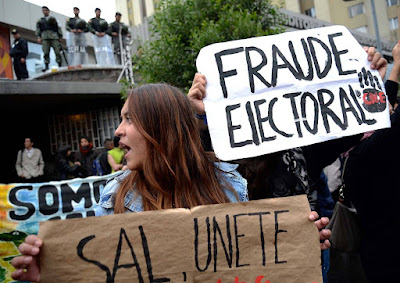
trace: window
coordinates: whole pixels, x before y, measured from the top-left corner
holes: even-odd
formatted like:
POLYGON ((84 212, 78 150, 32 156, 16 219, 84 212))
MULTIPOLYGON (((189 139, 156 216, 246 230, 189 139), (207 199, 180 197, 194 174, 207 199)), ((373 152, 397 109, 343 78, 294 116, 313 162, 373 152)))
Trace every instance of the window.
POLYGON ((389 24, 390 30, 394 30, 399 28, 398 17, 390 19, 389 20, 389 24))
POLYGON ((306 10, 305 9, 305 14, 308 16, 315 18, 316 16, 315 9, 314 7, 306 10))
POLYGON ((349 17, 352 18, 358 15, 363 14, 365 13, 364 4, 362 3, 351 6, 351 7, 348 8, 349 13, 349 17))
POLYGON ((392 6, 397 5, 397 0, 386 0, 387 6, 392 6))
POLYGON ((83 135, 87 135, 92 140, 94 148, 102 148, 104 140, 107 138, 113 138, 115 130, 118 126, 120 121, 119 116, 119 112, 117 107, 113 107, 109 108, 95 108, 83 113, 75 112, 77 113, 62 113, 49 116, 48 123, 51 151, 54 155, 57 151, 59 146, 63 144, 70 145, 73 152, 79 151, 79 138, 83 135))
POLYGON ((353 29, 357 31, 359 32, 368 33, 368 27, 366 26, 363 26, 353 29))
MULTIPOLYGON (((28 40, 28 48, 29 52, 27 57, 26 60, 27 69, 29 74, 29 77, 34 77, 38 75, 43 73, 42 70, 44 66, 44 54, 42 50, 42 45, 37 43, 29 42, 28 40)), ((58 68, 58 63, 57 65, 55 58, 56 60, 55 54, 53 48, 51 48, 50 53, 50 64, 49 62, 50 69, 54 68, 58 68)))

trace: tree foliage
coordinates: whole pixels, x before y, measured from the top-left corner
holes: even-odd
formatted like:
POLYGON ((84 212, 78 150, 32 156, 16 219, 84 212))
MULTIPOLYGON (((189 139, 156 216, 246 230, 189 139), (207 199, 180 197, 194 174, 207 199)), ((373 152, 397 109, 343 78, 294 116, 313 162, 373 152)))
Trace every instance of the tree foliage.
POLYGON ((145 82, 166 82, 185 90, 189 88, 196 71, 195 61, 200 49, 210 44, 252 37, 279 33, 283 31, 281 25, 284 20, 277 7, 273 6, 269 0, 162 0, 151 22, 151 29, 152 39, 143 46, 140 56, 136 57, 138 70, 145 82))

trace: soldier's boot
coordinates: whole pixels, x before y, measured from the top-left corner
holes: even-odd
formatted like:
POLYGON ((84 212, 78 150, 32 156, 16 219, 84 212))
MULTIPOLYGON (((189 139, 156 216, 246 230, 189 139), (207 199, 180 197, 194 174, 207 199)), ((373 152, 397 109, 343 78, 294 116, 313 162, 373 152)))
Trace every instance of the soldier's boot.
POLYGON ((48 70, 49 68, 49 63, 45 63, 45 68, 41 70, 43 71, 41 72, 44 72, 48 70))
POLYGON ((61 61, 60 63, 59 61, 58 66, 61 67, 62 65, 61 61))

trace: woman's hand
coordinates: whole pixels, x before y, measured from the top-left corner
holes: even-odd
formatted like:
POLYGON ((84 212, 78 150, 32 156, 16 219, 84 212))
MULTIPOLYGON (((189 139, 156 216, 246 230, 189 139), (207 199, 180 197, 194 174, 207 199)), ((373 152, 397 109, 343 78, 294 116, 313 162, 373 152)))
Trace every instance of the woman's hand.
POLYGON ((192 105, 192 106, 197 114, 201 115, 205 114, 205 108, 204 104, 203 99, 206 95, 205 84, 206 86, 206 80, 205 76, 199 73, 196 73, 191 87, 189 91, 187 96, 192 105))
POLYGON ((322 217, 321 219, 317 220, 319 217, 318 213, 314 211, 312 211, 309 216, 309 219, 314 222, 319 231, 320 239, 321 243, 320 244, 321 251, 329 248, 331 244, 330 245, 329 239, 331 235, 331 231, 328 229, 322 229, 324 228, 328 225, 329 221, 330 220, 326 217, 322 217))
POLYGON ((14 258, 11 263, 17 270, 12 273, 11 275, 14 280, 23 281, 29 281, 40 282, 40 275, 39 258, 40 248, 42 245, 42 241, 38 236, 34 235, 30 235, 25 238, 24 244, 23 242, 18 248, 18 249, 22 255, 14 258))
POLYGON ((378 51, 377 53, 374 47, 364 47, 364 49, 368 55, 368 61, 370 61, 371 62, 370 67, 371 69, 376 70, 378 71, 380 75, 382 80, 384 80, 387 69, 387 60, 384 58, 382 56, 378 51))

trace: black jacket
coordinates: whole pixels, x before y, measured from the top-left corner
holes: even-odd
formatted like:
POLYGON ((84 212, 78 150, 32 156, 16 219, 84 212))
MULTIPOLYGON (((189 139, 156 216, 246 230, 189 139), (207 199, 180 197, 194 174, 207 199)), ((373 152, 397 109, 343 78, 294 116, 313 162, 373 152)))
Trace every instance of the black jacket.
POLYGON ((10 52, 10 56, 14 58, 26 58, 29 52, 28 49, 28 45, 26 40, 20 37, 20 38, 15 40, 10 52))
POLYGON ((398 213, 398 204, 400 200, 400 184, 397 177, 400 172, 400 152, 399 148, 400 142, 400 108, 399 106, 391 116, 391 128, 377 130, 368 138, 359 143, 350 153, 346 166, 344 180, 347 195, 357 210, 360 219, 362 235, 361 242, 361 258, 366 275, 370 282, 391 282, 397 275, 397 266, 400 249, 397 243, 398 228, 400 224, 400 217, 398 213))

